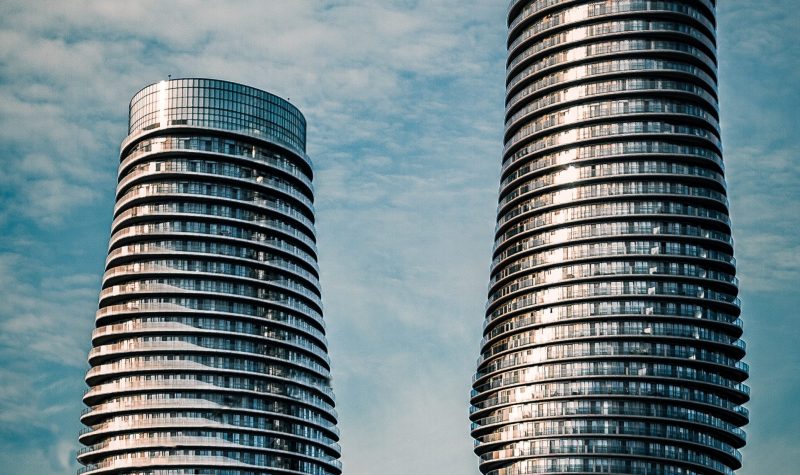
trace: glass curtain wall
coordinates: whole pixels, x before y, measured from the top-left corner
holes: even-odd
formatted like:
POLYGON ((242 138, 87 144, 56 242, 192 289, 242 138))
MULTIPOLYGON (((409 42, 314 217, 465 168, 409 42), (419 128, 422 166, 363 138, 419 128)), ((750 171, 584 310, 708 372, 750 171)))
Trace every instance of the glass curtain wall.
POLYGON ((129 135, 122 144, 116 198, 109 247, 89 361, 81 442, 86 446, 78 454, 84 474, 298 474, 337 475, 341 473, 339 439, 322 310, 314 221, 312 167, 305 151, 305 119, 289 102, 260 90, 230 82, 205 79, 178 79, 151 84, 136 94, 130 104, 129 135))
POLYGON ((495 475, 598 473, 681 475, 733 474, 740 465, 745 436, 748 366, 741 361, 745 354, 720 136, 717 79, 715 2, 709 0, 517 0, 509 5, 505 138, 494 250, 483 334, 471 400, 472 433, 481 473, 495 475))

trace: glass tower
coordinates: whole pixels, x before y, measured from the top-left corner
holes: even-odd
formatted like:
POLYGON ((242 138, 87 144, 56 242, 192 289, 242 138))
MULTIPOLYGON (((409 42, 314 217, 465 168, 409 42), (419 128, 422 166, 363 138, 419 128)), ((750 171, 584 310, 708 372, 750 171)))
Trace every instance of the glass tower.
POLYGON ((86 446, 77 455, 85 474, 210 474, 219 475, 291 474, 340 475, 340 453, 322 310, 315 239, 311 162, 305 152, 305 118, 292 104, 267 92, 234 83, 207 79, 177 79, 146 86, 130 102, 129 135, 122 144, 111 235, 89 359, 88 383, 80 442, 86 446))
POLYGON ((483 334, 471 400, 472 433, 481 473, 495 475, 598 473, 673 475, 733 474, 740 466, 748 413, 742 405, 748 400, 740 310, 720 141, 714 0, 515 0, 508 9, 508 24, 505 135, 494 250, 483 334))

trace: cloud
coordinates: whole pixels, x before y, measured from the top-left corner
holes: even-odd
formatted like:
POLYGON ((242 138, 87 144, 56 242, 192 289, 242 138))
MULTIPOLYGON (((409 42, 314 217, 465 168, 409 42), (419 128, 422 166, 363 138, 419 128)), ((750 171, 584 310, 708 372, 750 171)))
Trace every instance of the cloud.
POLYGON ((497 181, 502 93, 502 60, 502 10, 479 2, 282 2, 238 1, 221 9, 218 2, 47 2, 7 2, 0 16, 0 152, 8 172, 0 176, 0 222, 9 235, 0 267, 8 303, 1 321, 4 368, 12 385, 1 398, 6 424, 31 418, 34 429, 13 434, 15 451, 35 461, 18 473, 63 473, 64 453, 78 447, 74 433, 52 427, 51 420, 67 428, 77 424, 82 377, 102 261, 102 240, 108 233, 118 145, 125 133, 127 100, 138 89, 167 75, 218 77, 257 86, 291 99, 305 112, 309 125, 309 150, 315 162, 322 276, 345 450, 349 474, 370 473, 381 460, 395 460, 383 473, 468 471, 473 465, 466 404, 481 322, 497 181), (411 448, 438 445, 439 450, 409 466, 400 459, 397 447, 411 448), (423 430, 433 416, 440 417, 436 430, 423 430), (37 392, 52 383, 63 390, 37 392), (441 442, 450 433, 456 442, 441 442))
POLYGON ((87 347, 86 332, 91 326, 91 316, 94 312, 99 280, 97 275, 65 275, 61 278, 48 277, 37 263, 32 263, 30 258, 12 254, 0 254, 0 299, 3 303, 0 324, 0 349, 9 362, 16 354, 43 362, 49 362, 84 367, 83 361, 87 347))
POLYGON ((98 276, 83 274, 68 274, 64 269, 39 263, 27 256, 3 253, 0 258, 0 359, 4 363, 0 367, 0 425, 4 428, 0 435, 4 448, 0 456, 0 461, 11 473, 28 474, 65 473, 76 469, 75 453, 81 395, 85 386, 83 380, 93 315, 96 304, 98 276))
POLYGON ((752 292, 777 292, 789 290, 800 277, 800 240, 796 236, 798 225, 797 219, 786 211, 800 209, 800 195, 796 185, 800 177, 800 171, 792 164, 800 154, 800 146, 781 146, 756 140, 728 155, 735 163, 729 168, 736 246, 739 271, 742 277, 742 287, 752 292))
POLYGON ((800 330, 794 321, 798 301, 794 287, 800 276, 800 237, 800 193, 797 186, 800 176, 797 159, 800 154, 795 132, 800 126, 800 116, 796 113, 800 100, 800 92, 795 86, 800 80, 800 69, 793 46, 800 38, 794 25, 800 23, 800 12, 793 1, 760 2, 733 0, 719 3, 719 35, 722 125, 738 269, 748 350, 747 360, 751 365, 752 400, 748 405, 751 411, 748 446, 743 449, 744 466, 739 472, 743 475, 766 473, 789 474, 800 462, 800 452, 791 448, 800 419, 794 408, 797 404, 800 379, 792 368, 797 366, 796 342, 800 337, 800 330))
MULTIPOLYGON (((119 144, 126 132, 127 101, 139 88, 167 77, 218 77, 266 89, 295 102, 309 119, 308 150, 315 162, 320 258, 336 391, 339 399, 345 468, 350 475, 373 473, 474 473, 477 465, 468 435, 467 401, 480 335, 492 240, 502 137, 505 4, 493 2, 442 0, 291 2, 181 0, 176 2, 32 1, 14 0, 0 4, 0 228, 0 349, 1 360, 0 419, 4 427, 0 463, 20 473, 62 473, 73 469, 82 379, 111 215, 119 144), (21 455, 27 465, 11 463, 10 454, 21 455)), ((739 267, 748 320, 766 329, 768 314, 787 320, 754 297, 768 292, 785 305, 798 275, 798 151, 793 133, 798 127, 798 68, 791 45, 797 44, 797 9, 787 0, 771 3, 733 0, 719 3, 722 119, 739 267)), ((751 359, 762 364, 780 351, 794 351, 786 341, 771 349, 769 333, 752 332, 751 359)), ((754 391, 753 407, 765 412, 787 409, 794 381, 774 387, 783 404, 770 409, 767 398, 754 391)), ((792 326, 780 324, 783 333, 800 337, 792 326)), ((753 451, 765 445, 753 439, 753 451)))
MULTIPOLYGON (((8 203, 9 212, 21 214, 44 226, 63 223, 65 218, 98 202, 96 183, 110 183, 115 169, 114 151, 123 134, 125 102, 139 87, 167 76, 213 76, 266 88, 282 96, 294 96, 309 118, 312 151, 333 151, 369 140, 376 147, 404 150, 395 140, 412 140, 394 133, 412 117, 428 122, 441 112, 409 76, 426 81, 456 81, 482 70, 500 49, 477 39, 491 31, 474 25, 473 14, 451 2, 426 2, 410 6, 402 2, 338 2, 321 9, 315 2, 268 3, 251 1, 236 2, 236 8, 220 8, 217 2, 176 3, 166 6, 159 2, 132 2, 114 5, 95 1, 67 2, 50 1, 6 6, 2 36, 0 102, 0 138, 6 145, 3 155, 23 155, 3 184, 22 188, 8 203), (55 206, 58 195, 71 197, 55 206), (468 39, 474 49, 465 49, 464 39, 468 39)), ((420 134, 416 129, 403 135, 420 134)))
POLYGON ((720 7, 720 74, 724 81, 721 88, 723 140, 726 148, 725 156, 737 254, 743 289, 753 292, 779 292, 789 290, 800 277, 798 258, 800 254, 800 240, 795 237, 800 223, 794 210, 800 209, 800 194, 796 185, 800 179, 800 170, 795 164, 800 151, 793 133, 800 124, 796 111, 800 93, 792 85, 800 81, 800 68, 786 36, 798 19, 797 11, 791 2, 775 2, 768 5, 738 0, 720 7))

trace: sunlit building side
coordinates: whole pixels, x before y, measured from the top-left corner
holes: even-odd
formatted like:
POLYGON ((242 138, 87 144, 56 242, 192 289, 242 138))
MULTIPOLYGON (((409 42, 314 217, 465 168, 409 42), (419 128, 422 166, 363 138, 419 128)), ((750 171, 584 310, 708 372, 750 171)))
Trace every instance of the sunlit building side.
POLYGON ((122 143, 111 235, 90 353, 82 431, 79 474, 302 474, 335 475, 341 474, 339 439, 322 310, 314 221, 312 165, 305 151, 306 123, 301 112, 285 100, 264 91, 234 83, 207 79, 177 79, 151 84, 137 93, 130 102, 129 135, 122 143))
POLYGON ((471 400, 472 433, 481 473, 493 475, 596 473, 672 475, 733 474, 742 464, 739 450, 745 443, 748 393, 744 346, 719 126, 715 2, 711 0, 513 0, 508 15, 505 135, 495 241, 483 335, 471 400))

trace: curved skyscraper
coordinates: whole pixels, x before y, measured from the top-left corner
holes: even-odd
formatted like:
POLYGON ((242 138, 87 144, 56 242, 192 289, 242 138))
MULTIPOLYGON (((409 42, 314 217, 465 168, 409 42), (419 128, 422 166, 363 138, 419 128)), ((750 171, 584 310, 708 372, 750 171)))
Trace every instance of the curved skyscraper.
POLYGON ((471 400, 472 433, 482 473, 496 475, 599 473, 671 475, 731 474, 740 467, 748 394, 744 347, 720 141, 714 0, 517 0, 509 5, 505 140, 495 242, 482 344, 471 400))
POLYGON ((340 474, 338 436, 322 312, 315 238, 311 164, 305 152, 306 123, 301 113, 287 101, 260 90, 229 82, 205 79, 178 79, 151 84, 136 94, 130 104, 129 135, 121 145, 119 175, 109 249, 89 358, 88 386, 80 440, 86 447, 77 455, 85 474, 254 474, 340 474))

